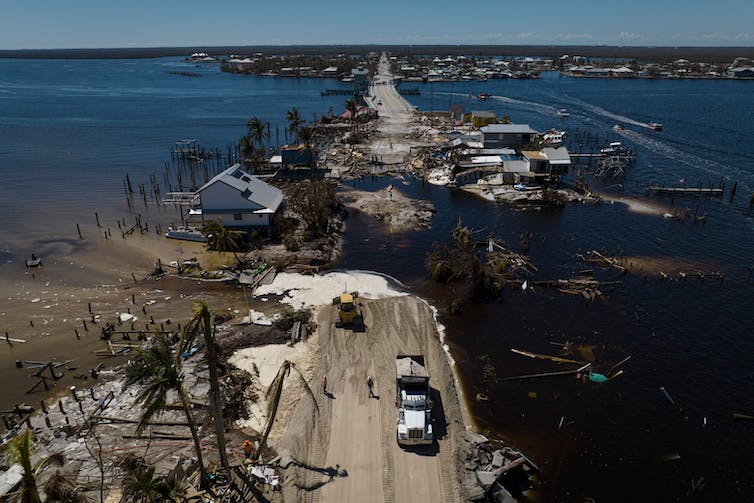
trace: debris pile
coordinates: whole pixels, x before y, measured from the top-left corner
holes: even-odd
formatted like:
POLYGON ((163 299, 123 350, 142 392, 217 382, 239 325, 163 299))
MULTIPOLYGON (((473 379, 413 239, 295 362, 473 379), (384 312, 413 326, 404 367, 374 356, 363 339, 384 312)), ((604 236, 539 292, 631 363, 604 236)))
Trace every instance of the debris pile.
POLYGON ((462 484, 469 501, 486 501, 500 503, 512 503, 517 501, 505 485, 507 480, 516 479, 528 479, 530 474, 538 472, 539 468, 532 461, 519 451, 508 446, 495 447, 491 441, 482 435, 474 433, 468 433, 469 446, 466 452, 464 460, 465 474, 462 484))

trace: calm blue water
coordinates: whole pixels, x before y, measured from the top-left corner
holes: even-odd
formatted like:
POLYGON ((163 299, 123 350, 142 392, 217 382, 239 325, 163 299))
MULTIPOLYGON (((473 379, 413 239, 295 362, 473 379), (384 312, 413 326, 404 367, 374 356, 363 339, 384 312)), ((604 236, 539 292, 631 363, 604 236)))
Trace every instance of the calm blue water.
MULTIPOLYGON (((568 129, 571 140, 588 133, 604 142, 619 139, 636 150, 639 160, 627 173, 627 193, 637 183, 695 184, 700 181, 739 183, 735 199, 676 198, 675 207, 709 213, 705 226, 628 213, 622 205, 572 206, 559 210, 517 212, 456 191, 426 185, 417 180, 366 180, 350 182, 361 188, 380 188, 390 182, 410 195, 432 200, 438 209, 432 230, 412 235, 383 235, 380 226, 357 214, 349 228, 342 267, 378 270, 398 277, 442 309, 454 295, 427 282, 422 263, 433 242, 445 239, 459 218, 472 227, 496 234, 515 246, 521 233, 533 233, 530 255, 541 271, 534 280, 564 277, 591 266, 578 262, 575 255, 593 249, 695 262, 688 270, 724 271, 725 281, 663 282, 653 277, 622 277, 624 284, 605 289, 604 299, 589 303, 580 298, 542 290, 532 293, 506 292, 499 301, 466 306, 463 317, 443 319, 469 397, 485 392, 492 400, 472 407, 479 426, 524 448, 544 469, 535 498, 545 501, 684 501, 693 479, 704 477, 706 487, 699 501, 750 501, 754 492, 754 470, 749 462, 754 423, 732 421, 732 412, 754 414, 751 386, 754 379, 753 287, 747 278, 754 248, 754 222, 747 204, 754 189, 754 155, 750 150, 754 111, 754 88, 749 82, 707 81, 632 81, 569 79, 547 74, 542 80, 420 84, 422 95, 410 99, 422 109, 446 109, 453 104, 465 104, 468 109, 490 109, 541 130, 556 127, 568 129), (592 346, 605 362, 633 355, 621 377, 606 384, 582 383, 569 378, 492 383, 479 376, 504 376, 558 369, 552 362, 530 360, 510 353, 510 347, 555 355, 558 348, 548 343, 570 341, 592 346), (484 91, 494 96, 483 103, 466 97, 484 91), (651 120, 665 124, 659 133, 641 126, 651 120), (668 404, 658 389, 664 385, 677 404, 668 404), (572 114, 566 121, 555 116, 561 107, 572 114), (626 126, 622 133, 611 130, 616 122, 626 126)), ((118 217, 128 214, 121 181, 127 172, 136 185, 161 172, 176 139, 195 138, 205 147, 224 149, 244 133, 246 120, 255 115, 282 128, 285 111, 297 105, 305 118, 343 107, 344 97, 320 98, 320 90, 338 85, 327 80, 259 78, 222 74, 214 67, 195 67, 171 57, 151 60, 55 61, 0 60, 0 208, 3 218, 0 246, 3 256, 12 256, 33 242, 56 236, 73 237, 76 222, 93 226, 93 212, 118 217), (201 79, 170 75, 169 70, 201 72, 201 79)), ((165 210, 143 209, 164 219, 174 215, 165 210)), ((612 279, 614 273, 595 270, 600 279, 612 279)))

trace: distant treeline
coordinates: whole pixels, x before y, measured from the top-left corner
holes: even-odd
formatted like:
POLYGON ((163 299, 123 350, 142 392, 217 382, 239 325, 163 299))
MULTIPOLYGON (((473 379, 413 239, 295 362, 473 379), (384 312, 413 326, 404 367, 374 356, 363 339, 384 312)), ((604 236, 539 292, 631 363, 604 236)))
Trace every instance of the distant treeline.
POLYGON ((291 54, 314 55, 341 53, 352 55, 360 55, 372 52, 388 51, 395 55, 402 54, 472 55, 487 56, 529 56, 556 57, 565 54, 597 58, 615 58, 634 59, 645 62, 662 62, 681 58, 703 62, 718 62, 731 61, 738 56, 754 59, 754 47, 683 47, 591 46, 504 45, 302 45, 298 46, 232 46, 196 47, 128 48, 89 49, 48 49, 0 50, 0 58, 75 59, 118 59, 151 58, 167 56, 186 56, 195 52, 206 52, 212 55, 243 54, 262 53, 266 55, 277 54, 291 54))

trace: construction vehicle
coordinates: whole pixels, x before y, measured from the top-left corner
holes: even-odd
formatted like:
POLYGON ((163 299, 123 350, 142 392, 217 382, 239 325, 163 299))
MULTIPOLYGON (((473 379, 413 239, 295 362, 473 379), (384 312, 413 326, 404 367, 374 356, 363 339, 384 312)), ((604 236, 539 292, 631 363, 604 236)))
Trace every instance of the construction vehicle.
POLYGON ((424 365, 424 357, 420 355, 398 355, 396 359, 396 378, 397 440, 400 445, 413 445, 430 444, 434 441, 431 419, 432 402, 429 395, 429 375, 424 365))
POLYGON ((355 326, 362 322, 362 316, 360 308, 358 304, 356 304, 355 299, 358 298, 358 292, 349 293, 345 292, 339 296, 333 299, 333 304, 336 308, 338 319, 335 326, 347 326, 345 325, 355 326))

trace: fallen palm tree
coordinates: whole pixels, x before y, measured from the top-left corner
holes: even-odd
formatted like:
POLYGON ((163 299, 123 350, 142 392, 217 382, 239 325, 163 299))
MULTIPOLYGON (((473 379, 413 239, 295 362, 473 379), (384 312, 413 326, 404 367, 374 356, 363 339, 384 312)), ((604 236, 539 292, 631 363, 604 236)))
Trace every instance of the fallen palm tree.
POLYGON ((529 258, 508 248, 503 242, 491 238, 483 242, 475 242, 472 238, 478 232, 465 227, 460 221, 451 232, 451 240, 449 244, 437 242, 433 244, 433 250, 427 257, 425 265, 433 280, 440 283, 448 284, 464 280, 469 281, 473 296, 498 296, 504 285, 521 286, 525 283, 525 275, 536 273, 538 269, 529 258))
POLYGON ((597 264, 602 267, 615 269, 619 271, 624 275, 627 271, 626 267, 623 265, 624 259, 604 255, 596 250, 592 250, 585 255, 577 255, 578 258, 585 262, 597 264))

